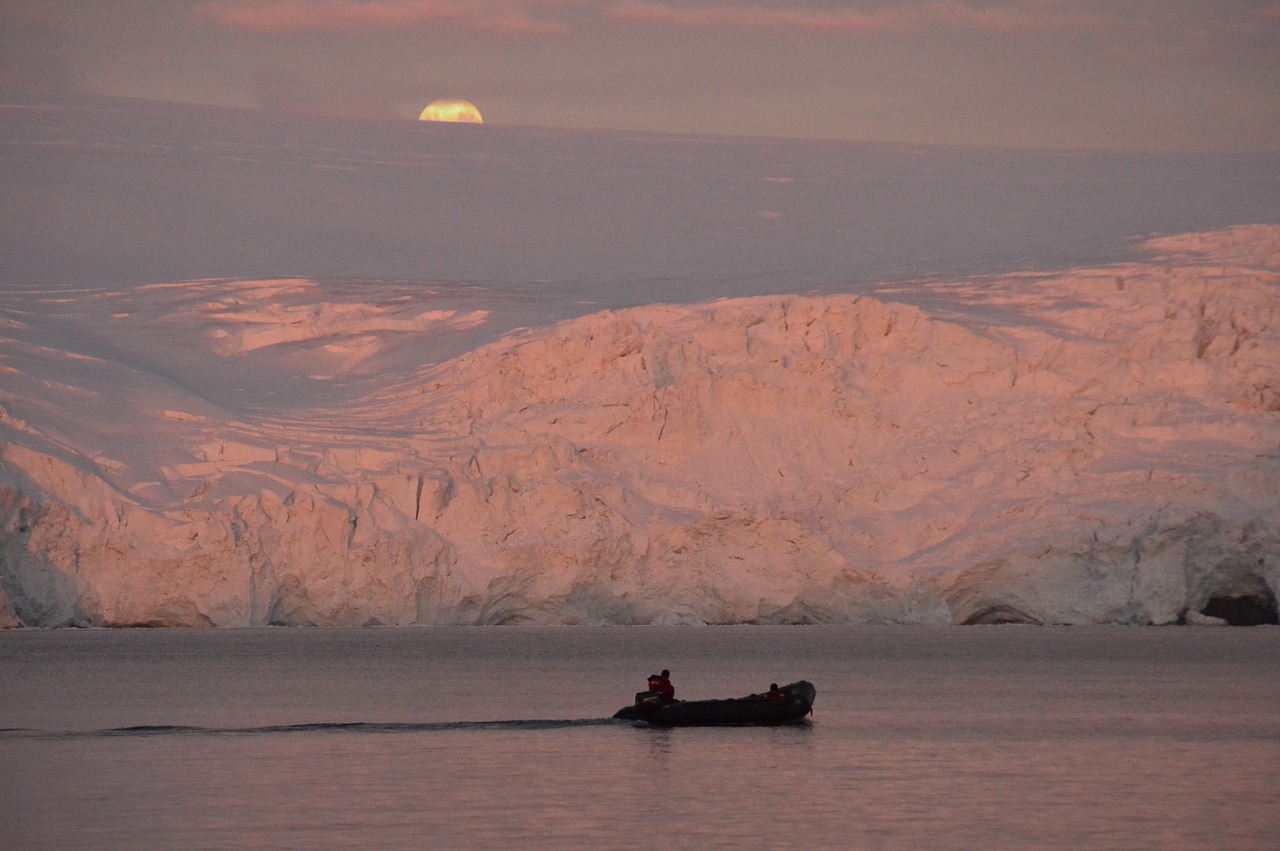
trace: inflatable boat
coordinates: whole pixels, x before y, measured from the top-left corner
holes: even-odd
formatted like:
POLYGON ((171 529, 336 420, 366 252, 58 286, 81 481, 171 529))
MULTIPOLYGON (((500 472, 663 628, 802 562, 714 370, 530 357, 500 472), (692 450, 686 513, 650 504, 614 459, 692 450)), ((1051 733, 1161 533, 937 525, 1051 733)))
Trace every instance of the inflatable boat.
POLYGON ((739 698, 664 702, 657 692, 647 691, 636 694, 634 703, 619 710, 613 717, 619 719, 642 721, 651 725, 667 727, 690 726, 778 725, 802 722, 811 712, 816 693, 815 687, 807 681, 797 681, 767 694, 753 694, 739 698))

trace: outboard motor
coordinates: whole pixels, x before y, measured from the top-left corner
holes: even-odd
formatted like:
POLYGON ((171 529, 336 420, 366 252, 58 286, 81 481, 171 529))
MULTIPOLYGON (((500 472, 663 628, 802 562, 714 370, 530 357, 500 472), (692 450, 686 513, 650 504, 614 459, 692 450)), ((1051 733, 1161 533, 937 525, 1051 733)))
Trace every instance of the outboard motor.
POLYGON ((635 710, 641 719, 647 720, 651 718, 666 705, 661 693, 651 690, 647 690, 636 693, 635 700, 635 710))

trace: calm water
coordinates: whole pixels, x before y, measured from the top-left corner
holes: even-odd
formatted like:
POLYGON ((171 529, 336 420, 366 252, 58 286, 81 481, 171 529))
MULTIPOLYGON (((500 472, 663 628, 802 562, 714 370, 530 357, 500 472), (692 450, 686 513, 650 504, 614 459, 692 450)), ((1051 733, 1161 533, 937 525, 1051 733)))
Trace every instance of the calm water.
POLYGON ((1280 629, 751 627, 747 628, 555 628, 172 631, 24 631, 0 633, 0 842, 4 848, 255 848, 578 847, 967 848, 971 847, 1106 848, 1280 848, 1280 629), (814 721, 800 728, 655 730, 604 720, 661 667, 669 667, 681 698, 730 696, 805 677, 819 688, 814 721))

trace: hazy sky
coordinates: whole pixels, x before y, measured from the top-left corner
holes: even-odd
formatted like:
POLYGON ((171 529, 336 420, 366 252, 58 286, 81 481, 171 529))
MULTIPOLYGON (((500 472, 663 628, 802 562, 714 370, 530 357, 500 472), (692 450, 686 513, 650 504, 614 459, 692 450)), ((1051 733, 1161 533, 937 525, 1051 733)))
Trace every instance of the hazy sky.
POLYGON ((1280 0, 644 0, 3 0, 0 4, 0 87, 27 91, 80 92, 342 115, 414 118, 429 100, 468 98, 495 124, 957 144, 1156 149, 1280 149, 1280 0))

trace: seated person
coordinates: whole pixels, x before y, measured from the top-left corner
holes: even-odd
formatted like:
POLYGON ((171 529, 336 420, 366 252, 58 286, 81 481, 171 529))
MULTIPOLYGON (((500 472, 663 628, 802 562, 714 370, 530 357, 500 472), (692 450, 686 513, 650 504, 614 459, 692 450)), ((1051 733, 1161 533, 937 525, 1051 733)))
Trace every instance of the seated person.
POLYGON ((658 675, 650 675, 648 682, 648 686, 649 690, 658 694, 664 703, 673 702, 675 692, 674 687, 669 678, 669 670, 665 669, 658 675))

